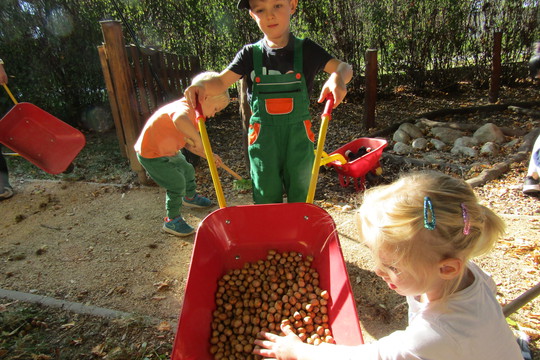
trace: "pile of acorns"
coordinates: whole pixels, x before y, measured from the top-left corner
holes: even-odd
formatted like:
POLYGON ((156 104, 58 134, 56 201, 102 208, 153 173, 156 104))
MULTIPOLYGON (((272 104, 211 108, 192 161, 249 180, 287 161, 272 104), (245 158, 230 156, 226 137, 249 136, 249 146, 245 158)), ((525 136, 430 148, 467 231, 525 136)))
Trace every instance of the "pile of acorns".
POLYGON ((219 281, 216 296, 216 307, 213 316, 210 350, 216 360, 235 359, 256 359, 261 357, 251 354, 257 334, 262 331, 280 333, 281 325, 289 325, 296 334, 306 343, 317 345, 323 342, 335 343, 329 326, 328 311, 329 292, 319 288, 319 274, 311 266, 313 258, 296 252, 286 252, 280 253, 270 250, 266 259, 251 263, 246 263, 242 269, 229 270, 219 281))

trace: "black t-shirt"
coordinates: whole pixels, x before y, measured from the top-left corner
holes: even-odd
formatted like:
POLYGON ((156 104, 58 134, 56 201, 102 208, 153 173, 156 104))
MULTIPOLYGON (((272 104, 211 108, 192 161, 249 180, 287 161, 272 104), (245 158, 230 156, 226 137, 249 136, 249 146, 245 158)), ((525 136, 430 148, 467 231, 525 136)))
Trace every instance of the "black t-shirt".
MULTIPOLYGON (((294 41, 292 33, 291 33, 287 47, 276 49, 268 47, 265 41, 263 41, 262 52, 263 74, 278 74, 283 74, 294 71, 294 41)), ((314 79, 317 73, 323 70, 325 66, 333 57, 325 50, 316 43, 306 37, 303 42, 303 72, 306 82, 309 95, 312 92, 314 79)), ((254 76, 253 53, 253 44, 247 44, 236 55, 232 62, 229 64, 228 69, 239 75, 247 76, 248 87, 247 89, 249 102, 251 100, 252 90, 252 85, 254 76)))

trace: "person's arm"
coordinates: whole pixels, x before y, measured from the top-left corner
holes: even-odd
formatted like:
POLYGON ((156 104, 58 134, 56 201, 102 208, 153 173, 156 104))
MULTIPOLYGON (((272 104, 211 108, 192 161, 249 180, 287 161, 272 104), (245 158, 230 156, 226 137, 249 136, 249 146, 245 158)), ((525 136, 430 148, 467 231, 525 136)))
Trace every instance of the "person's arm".
POLYGON ((325 66, 324 71, 330 75, 328 79, 323 86, 318 101, 320 103, 324 101, 328 93, 332 93, 334 97, 334 108, 338 106, 343 100, 347 93, 346 83, 349 83, 352 78, 353 74, 352 66, 333 57, 325 66))
POLYGON ((362 345, 356 346, 348 346, 323 343, 317 346, 305 343, 291 330, 289 326, 281 326, 281 330, 284 332, 285 336, 281 336, 266 332, 260 333, 264 340, 256 339, 254 343, 260 347, 253 350, 253 354, 260 355, 266 359, 289 360, 317 360, 338 359, 343 360, 360 359, 362 345))
POLYGON ((217 76, 203 82, 199 85, 191 85, 185 90, 184 95, 191 107, 195 108, 197 100, 202 104, 207 97, 217 95, 227 90, 230 86, 241 78, 241 75, 239 75, 230 70, 225 70, 217 76))
MULTIPOLYGON (((181 114, 173 119, 174 124, 178 131, 184 134, 186 143, 185 148, 194 154, 199 156, 203 158, 206 158, 203 145, 202 140, 200 135, 191 121, 187 115, 188 114, 181 114)), ((221 167, 222 162, 221 158, 217 154, 213 154, 216 166, 221 167)))
POLYGON ((4 67, 4 63, 1 58, 0 61, 0 85, 3 85, 8 83, 8 77, 5 71, 4 67))

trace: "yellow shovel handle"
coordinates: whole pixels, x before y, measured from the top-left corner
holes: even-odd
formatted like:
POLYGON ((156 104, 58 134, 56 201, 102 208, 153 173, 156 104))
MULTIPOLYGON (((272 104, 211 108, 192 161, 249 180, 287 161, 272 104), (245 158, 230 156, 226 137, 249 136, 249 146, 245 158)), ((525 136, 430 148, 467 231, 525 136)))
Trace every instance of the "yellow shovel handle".
POLYGON ((238 180, 243 180, 243 179, 240 175, 223 163, 222 162, 221 167, 224 169, 230 174, 238 180))
POLYGON ((7 86, 7 84, 2 84, 5 90, 8 94, 11 99, 14 103, 16 106, 18 103, 17 101, 7 86))
MULTIPOLYGON (((220 166, 224 169, 230 174, 238 180, 243 180, 241 176, 226 165, 222 162, 220 166)), ((189 145, 193 146, 195 145, 194 141, 190 138, 185 138, 186 143, 191 144, 189 145)))
POLYGON ((200 105, 198 102, 196 109, 197 121, 203 145, 204 151, 206 156, 210 171, 216 193, 217 198, 220 208, 226 207, 225 199, 214 158, 207 132, 205 124, 205 119, 202 114, 202 110, 200 105))
POLYGON ((331 111, 333 107, 334 103, 334 99, 332 94, 330 92, 327 97, 326 105, 322 117, 321 127, 319 132, 317 146, 312 171, 309 188, 306 200, 306 203, 313 203, 314 197, 319 171, 321 165, 321 161, 325 140, 329 122, 331 118, 331 111))

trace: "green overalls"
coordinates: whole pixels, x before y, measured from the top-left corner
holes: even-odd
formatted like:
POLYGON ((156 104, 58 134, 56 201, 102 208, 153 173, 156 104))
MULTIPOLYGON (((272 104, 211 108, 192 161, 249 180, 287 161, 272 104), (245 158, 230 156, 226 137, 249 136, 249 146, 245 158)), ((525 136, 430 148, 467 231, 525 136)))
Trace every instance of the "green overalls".
POLYGON ((309 109, 309 97, 303 71, 302 40, 294 38, 294 73, 271 75, 262 75, 262 40, 253 46, 253 54, 255 78, 253 82, 253 90, 250 107, 252 111, 249 134, 249 154, 253 187, 253 199, 256 204, 273 203, 283 203, 283 191, 287 192, 287 202, 305 202, 307 195, 314 158, 314 135, 311 129, 311 125, 309 109))

